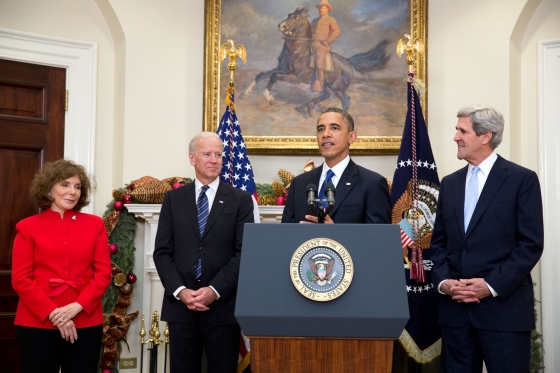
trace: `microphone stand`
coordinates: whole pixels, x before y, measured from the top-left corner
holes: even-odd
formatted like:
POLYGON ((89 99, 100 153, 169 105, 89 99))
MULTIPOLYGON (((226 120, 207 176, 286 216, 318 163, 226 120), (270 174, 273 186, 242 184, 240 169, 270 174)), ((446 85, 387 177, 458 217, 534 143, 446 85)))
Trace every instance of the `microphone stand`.
POLYGON ((326 184, 325 189, 329 188, 329 193, 331 194, 328 199, 323 199, 315 198, 316 194, 315 195, 316 187, 313 183, 307 186, 308 200, 308 206, 311 211, 317 216, 319 224, 324 224, 326 215, 333 209, 334 205, 334 201, 335 189, 333 184, 326 184), (323 202, 328 202, 327 209, 323 208, 323 202))

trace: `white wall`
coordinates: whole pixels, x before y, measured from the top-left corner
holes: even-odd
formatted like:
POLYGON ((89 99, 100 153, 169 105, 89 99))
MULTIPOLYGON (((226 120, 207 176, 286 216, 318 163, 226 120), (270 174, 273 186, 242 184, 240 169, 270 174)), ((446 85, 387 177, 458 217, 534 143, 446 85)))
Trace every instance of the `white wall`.
MULTIPOLYGON (((194 173, 188 162, 187 145, 193 135, 202 129, 202 108, 204 13, 204 0, 49 0, 0 0, 0 27, 51 36, 98 43, 96 161, 95 174, 98 186, 93 213, 102 214, 111 196, 111 190, 142 176, 149 175, 159 178, 179 175, 192 177, 194 173)), ((429 131, 440 178, 465 165, 456 159, 456 147, 453 140, 457 108, 474 103, 492 104, 503 113, 506 119, 506 132, 498 153, 536 171, 538 167, 537 92, 537 41, 560 37, 560 2, 556 0, 430 0, 428 17, 428 57, 429 131)), ((284 167, 295 174, 301 173, 305 160, 312 158, 320 165, 321 157, 299 156, 253 156, 251 157, 257 182, 262 183, 277 179, 277 170, 284 167)), ((361 156, 353 158, 359 163, 392 179, 396 156, 361 156)))

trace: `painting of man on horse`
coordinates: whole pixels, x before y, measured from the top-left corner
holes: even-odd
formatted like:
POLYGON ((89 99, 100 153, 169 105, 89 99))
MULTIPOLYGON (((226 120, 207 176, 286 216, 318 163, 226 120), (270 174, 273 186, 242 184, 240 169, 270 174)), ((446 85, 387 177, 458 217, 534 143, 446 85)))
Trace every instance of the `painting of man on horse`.
MULTIPOLYGON (((370 128, 364 132, 368 135, 386 135, 382 129, 390 129, 388 135, 400 135, 404 121, 393 109, 394 102, 382 108, 381 104, 401 95, 403 105, 406 101, 405 85, 397 79, 396 66, 403 72, 407 70, 403 62, 390 55, 393 49, 388 46, 397 42, 400 30, 405 28, 407 19, 398 18, 392 28, 368 25, 372 21, 352 14, 361 9, 367 9, 367 1, 356 0, 353 10, 344 0, 320 0, 311 16, 308 7, 298 6, 277 24, 277 31, 282 41, 282 47, 272 68, 258 69, 251 79, 249 72, 252 51, 256 52, 255 65, 270 66, 271 59, 265 62, 266 57, 260 49, 252 49, 250 43, 236 36, 232 36, 244 44, 248 54, 248 64, 245 75, 240 68, 236 75, 236 87, 239 91, 240 100, 236 100, 240 113, 249 113, 250 128, 243 131, 249 135, 266 134, 254 125, 265 119, 260 128, 272 125, 273 135, 298 135, 298 128, 286 123, 276 123, 277 120, 289 118, 296 123, 312 121, 323 105, 340 107, 368 120, 362 127, 375 125, 372 121, 377 119, 381 127, 377 129, 370 128), (341 52, 363 47, 349 58, 343 56, 341 52), (367 30, 376 30, 377 34, 366 35, 367 30), (403 87, 400 93, 397 84, 403 87), (332 10, 341 8, 336 14, 332 10), (318 17, 309 21, 317 13, 318 17), (296 131, 286 131, 289 127, 296 131)), ((248 9, 250 0, 228 0, 239 4, 248 9)), ((224 19, 221 23, 232 29, 226 18, 226 2, 224 1, 224 19)), ((264 48, 270 49, 275 39, 267 38, 264 48)), ((252 0, 255 12, 259 5, 257 0, 252 0)), ((257 24, 249 26, 250 30, 256 29, 257 24)), ((388 4, 388 0, 378 0, 378 2, 388 4)), ((230 37, 222 30, 222 37, 230 37)), ((263 20, 267 20, 272 16, 268 15, 263 20)), ((240 28, 238 34, 245 33, 240 28)), ((300 135, 310 135, 306 132, 300 135)))

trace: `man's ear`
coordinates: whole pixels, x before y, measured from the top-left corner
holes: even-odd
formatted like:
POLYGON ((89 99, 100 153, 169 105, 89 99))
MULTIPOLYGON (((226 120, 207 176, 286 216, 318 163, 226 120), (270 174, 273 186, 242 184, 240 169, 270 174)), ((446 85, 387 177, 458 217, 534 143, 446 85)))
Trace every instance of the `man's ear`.
POLYGON ((358 136, 356 131, 351 131, 349 135, 349 144, 351 144, 355 142, 358 136))
POLYGON ((483 136, 482 142, 484 145, 489 144, 493 136, 492 132, 489 131, 481 135, 483 136))

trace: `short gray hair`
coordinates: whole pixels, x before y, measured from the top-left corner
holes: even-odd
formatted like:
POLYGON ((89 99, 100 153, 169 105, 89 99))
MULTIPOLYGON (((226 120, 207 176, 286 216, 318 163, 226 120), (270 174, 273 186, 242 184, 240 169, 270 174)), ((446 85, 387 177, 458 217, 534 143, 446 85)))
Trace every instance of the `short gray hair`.
POLYGON ((329 112, 332 112, 341 114, 343 118, 343 121, 347 124, 349 131, 350 132, 354 131, 354 121, 351 115, 345 111, 341 109, 333 107, 329 107, 320 114, 322 115, 329 112))
POLYGON ((496 149, 501 142, 504 128, 504 118, 502 114, 492 107, 486 106, 474 105, 461 108, 457 113, 457 117, 468 117, 472 124, 474 132, 478 136, 488 132, 492 132, 492 138, 490 142, 492 149, 496 149))
MULTIPOLYGON (((208 132, 204 131, 197 134, 192 138, 189 144, 189 153, 196 153, 197 140, 203 138, 215 138, 221 141, 220 137, 215 133, 213 132, 208 132)), ((223 144, 222 146, 222 152, 223 150, 223 144)))

